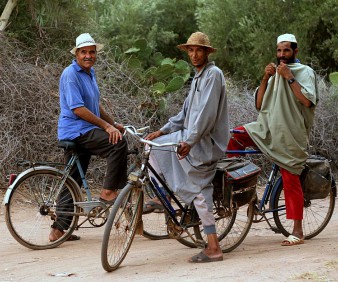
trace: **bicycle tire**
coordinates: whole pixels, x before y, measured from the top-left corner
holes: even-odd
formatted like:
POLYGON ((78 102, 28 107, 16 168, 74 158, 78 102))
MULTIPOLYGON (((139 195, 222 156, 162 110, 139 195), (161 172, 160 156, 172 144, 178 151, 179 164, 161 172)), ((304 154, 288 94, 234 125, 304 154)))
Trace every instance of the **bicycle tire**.
MULTIPOLYGON (((335 202, 335 197, 336 189, 334 180, 332 180, 331 190, 328 196, 323 199, 319 199, 308 201, 304 203, 303 226, 304 239, 310 239, 318 235, 326 227, 330 220, 334 210, 335 202)), ((279 211, 277 210, 273 212, 273 216, 277 227, 285 237, 289 236, 292 232, 293 228, 293 220, 286 220, 286 213, 285 209, 279 211)), ((283 186, 282 181, 277 181, 277 185, 278 185, 275 198, 272 199, 273 203, 273 208, 277 209, 281 207, 285 207, 285 202, 283 190, 283 186)))
POLYGON ((216 222, 216 228, 219 242, 223 253, 227 253, 232 251, 238 247, 242 243, 246 237, 251 227, 253 221, 254 213, 254 201, 250 201, 250 202, 236 209, 232 209, 229 216, 220 217, 216 222))
MULTIPOLYGON (((151 212, 153 213, 144 214, 142 215, 143 225, 143 236, 149 239, 153 240, 157 240, 168 239, 169 237, 167 229, 165 212, 151 212)), ((147 181, 144 187, 144 204, 156 197, 156 196, 153 191, 149 185, 151 185, 151 183, 147 181)))
POLYGON ((5 220, 8 228, 15 240, 25 247, 36 250, 50 249, 58 246, 67 240, 71 235, 77 225, 79 208, 72 204, 81 198, 79 189, 71 178, 68 177, 61 191, 66 192, 68 202, 64 202, 65 196, 62 200, 58 199, 57 191, 61 184, 63 172, 51 167, 36 167, 28 170, 20 177, 14 183, 11 194, 5 208, 5 220), (68 216, 67 221, 68 229, 64 231, 63 236, 57 240, 52 242, 48 239, 51 227, 57 217, 66 210, 68 216))
POLYGON ((104 269, 108 272, 116 270, 123 261, 129 250, 135 235, 137 228, 143 227, 141 226, 142 220, 143 191, 132 184, 128 183, 120 192, 113 206, 105 227, 101 249, 101 262, 104 269))

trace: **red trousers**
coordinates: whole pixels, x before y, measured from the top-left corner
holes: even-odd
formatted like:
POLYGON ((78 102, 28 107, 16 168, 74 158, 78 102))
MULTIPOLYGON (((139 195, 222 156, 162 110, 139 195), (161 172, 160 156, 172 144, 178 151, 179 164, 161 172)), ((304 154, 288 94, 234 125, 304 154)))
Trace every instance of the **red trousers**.
MULTIPOLYGON (((286 210, 286 218, 294 220, 303 220, 303 210, 304 202, 303 193, 300 181, 300 177, 286 170, 287 169, 280 168, 280 170, 282 177, 284 191, 286 210)), ((227 146, 227 150, 243 150, 247 147, 253 146, 255 147, 256 145, 248 134, 243 126, 235 128, 237 130, 242 130, 246 132, 242 133, 234 133, 227 146)), ((230 157, 239 155, 233 154, 228 154, 229 158, 230 157)))

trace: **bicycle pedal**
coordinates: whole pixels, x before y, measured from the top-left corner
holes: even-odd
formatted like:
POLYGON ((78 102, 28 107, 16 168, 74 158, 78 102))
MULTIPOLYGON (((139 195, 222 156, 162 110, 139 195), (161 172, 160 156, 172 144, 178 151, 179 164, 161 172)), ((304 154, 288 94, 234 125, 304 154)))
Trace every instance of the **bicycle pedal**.
POLYGON ((206 246, 206 244, 204 240, 199 239, 198 238, 195 242, 196 247, 200 249, 204 249, 206 246))

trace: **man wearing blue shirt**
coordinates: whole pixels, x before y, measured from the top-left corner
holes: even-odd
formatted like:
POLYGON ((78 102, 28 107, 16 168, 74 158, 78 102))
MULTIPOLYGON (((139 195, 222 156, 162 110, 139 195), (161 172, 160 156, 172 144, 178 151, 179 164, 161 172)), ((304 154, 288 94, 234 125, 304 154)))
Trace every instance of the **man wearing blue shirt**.
MULTIPOLYGON (((58 140, 71 140, 77 143, 80 149, 80 160, 84 170, 86 172, 90 159, 90 155, 98 155, 107 160, 107 168, 102 190, 100 196, 100 200, 105 203, 113 203, 117 196, 117 189, 123 188, 126 180, 127 158, 127 144, 121 133, 124 129, 122 125, 115 122, 105 111, 100 103, 100 95, 93 66, 96 62, 97 52, 103 48, 103 45, 95 42, 93 38, 87 32, 77 37, 76 42, 76 46, 70 51, 76 58, 72 62, 63 72, 60 79, 60 106, 61 110, 58 123, 58 140)), ((54 222, 49 238, 50 241, 55 241, 63 235, 63 231, 68 227, 65 220, 59 219, 54 222)), ((71 173, 75 180, 81 185, 81 181, 77 169, 71 173)), ((70 157, 66 154, 66 160, 70 157)))

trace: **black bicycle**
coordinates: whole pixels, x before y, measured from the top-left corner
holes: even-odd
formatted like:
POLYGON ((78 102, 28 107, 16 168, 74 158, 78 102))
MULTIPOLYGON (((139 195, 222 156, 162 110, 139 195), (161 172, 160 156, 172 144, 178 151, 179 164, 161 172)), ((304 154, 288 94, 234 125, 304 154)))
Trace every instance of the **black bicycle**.
MULTIPOLYGON (((182 204, 181 202, 157 173, 149 162, 149 156, 153 147, 167 147, 174 155, 179 144, 175 143, 158 144, 142 138, 145 134, 144 129, 138 130, 132 126, 125 126, 126 132, 144 144, 144 148, 141 157, 141 166, 129 174, 128 183, 121 191, 113 206, 105 227, 101 250, 101 260, 103 268, 109 272, 117 269, 124 259, 128 252, 136 233, 141 234, 146 230, 143 226, 143 219, 151 214, 143 215, 144 195, 151 191, 161 202, 165 211, 160 215, 161 221, 165 224, 168 236, 189 247, 197 247, 204 248, 206 244, 206 238, 202 234, 203 229, 197 213, 193 205, 182 204), (152 172, 156 181, 149 180, 148 169, 152 172), (156 183, 162 184, 166 194, 156 183)), ((228 178, 228 187, 234 188, 230 194, 223 189, 217 190, 214 196, 214 213, 219 242, 227 238, 221 246, 223 252, 227 252, 237 247, 244 239, 250 229, 254 214, 255 186, 260 169, 255 166, 255 172, 248 187, 236 187, 231 184, 233 180, 228 178)), ((220 177, 215 177, 214 186, 226 187, 222 181, 223 171, 219 170, 221 174, 221 180, 217 182, 220 177)), ((230 164, 233 168, 238 167, 230 164)))

